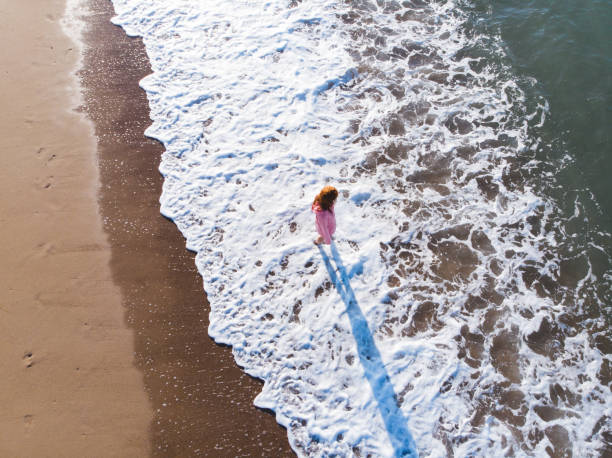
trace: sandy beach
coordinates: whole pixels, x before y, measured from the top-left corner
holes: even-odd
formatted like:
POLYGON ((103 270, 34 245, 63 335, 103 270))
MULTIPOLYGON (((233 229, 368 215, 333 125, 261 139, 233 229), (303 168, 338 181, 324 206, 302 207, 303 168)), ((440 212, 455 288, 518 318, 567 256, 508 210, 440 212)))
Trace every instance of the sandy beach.
POLYGON ((38 1, 21 4, 1 2, 0 35, 9 44, 2 51, 3 70, 0 77, 2 168, 1 218, 2 250, 0 302, 1 327, 0 366, 4 376, 0 382, 0 456, 292 456, 285 433, 270 413, 255 409, 252 403, 262 384, 243 373, 234 362, 230 349, 218 346, 207 336, 208 308, 201 278, 175 224, 158 214, 162 179, 157 169, 162 146, 142 135, 149 122, 147 99, 137 82, 151 71, 141 40, 127 38, 122 30, 109 22, 113 12, 110 0, 90 1, 84 38, 87 43, 80 72, 81 90, 73 74, 80 51, 61 29, 64 1, 38 1))
POLYGON ((2 337, 0 345, 0 407, 0 456, 147 456, 151 445, 148 439, 152 407, 145 393, 142 374, 133 366, 134 355, 133 332, 126 326, 120 291, 113 281, 109 265, 111 250, 102 227, 97 204, 98 178, 95 143, 91 123, 73 109, 78 93, 72 73, 78 57, 76 45, 62 32, 60 24, 64 9, 64 1, 37 1, 29 2, 1 2, 0 33, 4 44, 2 54, 3 69, 0 76, 2 172, 0 210, 1 255, 0 322, 2 337))

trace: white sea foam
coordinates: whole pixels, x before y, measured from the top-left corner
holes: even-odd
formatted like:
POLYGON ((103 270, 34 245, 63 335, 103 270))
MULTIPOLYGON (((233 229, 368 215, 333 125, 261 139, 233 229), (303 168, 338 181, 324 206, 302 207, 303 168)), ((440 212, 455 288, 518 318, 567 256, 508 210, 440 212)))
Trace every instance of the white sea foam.
MULTIPOLYGON (((535 216, 546 223, 554 209, 527 186, 509 186, 505 180, 510 161, 527 145, 527 123, 507 120, 523 99, 515 83, 490 69, 473 70, 474 59, 459 54, 472 43, 461 31, 463 18, 452 2, 405 9, 396 2, 336 4, 320 1, 221 2, 176 0, 113 0, 117 14, 113 21, 132 35, 142 35, 154 72, 140 82, 148 95, 153 123, 146 133, 164 143, 162 213, 175 221, 196 256, 211 306, 209 333, 216 341, 231 344, 237 363, 266 383, 255 404, 274 410, 279 422, 287 427, 291 446, 300 455, 446 456, 452 449, 457 456, 500 456, 505 453, 542 455, 548 445, 558 446, 566 432, 576 449, 592 455, 602 443, 593 428, 610 413, 611 397, 596 381, 603 359, 581 331, 564 340, 558 352, 562 365, 525 344, 547 323, 556 321, 565 306, 525 284, 522 268, 534 264, 544 273, 558 268, 558 259, 548 256, 555 235, 528 222, 535 216), (337 205, 338 230, 335 247, 314 248, 311 200, 324 183, 336 184, 342 193, 337 205), (563 387, 551 406, 542 401, 556 385, 563 387), (550 406, 552 420, 537 411, 550 406)), ((544 109, 526 116, 544 122, 544 109)))

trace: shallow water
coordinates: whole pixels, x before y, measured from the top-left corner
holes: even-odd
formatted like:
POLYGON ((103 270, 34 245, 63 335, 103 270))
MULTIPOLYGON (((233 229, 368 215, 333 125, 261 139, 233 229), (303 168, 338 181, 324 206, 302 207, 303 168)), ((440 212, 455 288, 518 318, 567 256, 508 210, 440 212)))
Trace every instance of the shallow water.
POLYGON ((517 6, 514 2, 484 2, 482 6, 490 4, 490 13, 484 18, 488 28, 497 30, 503 40, 507 53, 518 76, 522 76, 525 88, 531 98, 544 97, 550 105, 548 120, 541 134, 556 147, 548 149, 548 154, 557 159, 568 153, 572 158, 563 173, 557 173, 556 179, 567 187, 587 189, 593 192, 600 209, 586 209, 590 221, 608 232, 612 231, 612 180, 608 177, 612 171, 612 144, 610 127, 612 120, 612 29, 609 25, 612 21, 612 8, 608 1, 592 0, 578 3, 566 1, 533 0, 517 6), (529 84, 528 77, 535 78, 529 84))
POLYGON ((116 21, 130 34, 143 36, 154 72, 140 83, 149 96, 153 124, 145 133, 164 142, 162 213, 176 221, 196 259, 212 308, 209 332, 215 340, 232 345, 237 363, 266 383, 255 404, 274 410, 278 421, 288 428, 289 442, 299 455, 447 456, 562 455, 573 452, 596 457, 609 441, 610 392, 609 349, 610 239, 601 207, 586 185, 571 190, 564 181, 579 159, 572 151, 556 149, 568 139, 550 140, 556 129, 550 103, 538 80, 515 63, 504 40, 502 12, 493 13, 490 5, 464 2, 293 2, 277 0, 262 4, 241 1, 232 8, 212 2, 115 0, 116 21), (312 245, 313 217, 309 210, 312 198, 325 182, 339 187, 337 244, 319 250, 312 245))

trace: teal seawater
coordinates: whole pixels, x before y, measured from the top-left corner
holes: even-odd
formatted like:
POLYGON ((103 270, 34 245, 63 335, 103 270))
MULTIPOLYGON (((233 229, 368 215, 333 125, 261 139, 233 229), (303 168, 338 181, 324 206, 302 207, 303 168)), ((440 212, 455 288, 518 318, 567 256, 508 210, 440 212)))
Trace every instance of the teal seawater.
POLYGON ((553 170, 555 184, 545 191, 555 193, 568 213, 574 212, 574 192, 579 198, 592 228, 612 232, 612 115, 612 2, 608 0, 535 0, 519 2, 504 0, 478 2, 479 15, 485 26, 500 36, 514 73, 524 80, 523 89, 532 101, 544 97, 550 106, 546 122, 538 133, 543 140, 539 158, 554 164, 568 155, 571 159, 561 170, 553 170), (535 78, 535 84, 527 84, 530 78, 535 78))

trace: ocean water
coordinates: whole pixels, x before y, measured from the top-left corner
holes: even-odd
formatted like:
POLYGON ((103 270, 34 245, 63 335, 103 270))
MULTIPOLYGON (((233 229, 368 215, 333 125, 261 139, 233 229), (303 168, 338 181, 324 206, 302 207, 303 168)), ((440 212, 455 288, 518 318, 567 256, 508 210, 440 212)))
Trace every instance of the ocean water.
MULTIPOLYGON (((596 202, 599 208, 585 208, 592 226, 596 226, 608 232, 612 231, 612 153, 612 42, 612 8, 609 2, 594 0, 578 3, 574 2, 537 0, 522 3, 518 8, 513 2, 504 1, 492 3, 488 17, 480 24, 500 35, 515 72, 525 82, 523 86, 529 98, 544 97, 550 105, 548 121, 539 133, 552 147, 542 149, 542 158, 551 163, 567 153, 571 156, 571 162, 561 174, 557 169, 556 181, 575 189, 588 190, 594 194, 587 198, 596 202)), ((559 193, 562 202, 573 200, 559 193)))
POLYGON ((162 141, 166 149, 159 169, 165 178, 160 211, 175 221, 193 252, 211 305, 209 334, 218 342, 231 345, 238 365, 266 382, 255 405, 273 410, 298 456, 599 456, 610 446, 610 294, 612 284, 608 181, 602 168, 609 163, 609 45, 577 47, 573 37, 561 51, 554 24, 565 20, 578 35, 585 31, 575 21, 581 14, 590 34, 609 34, 600 13, 611 13, 604 2, 588 2, 580 6, 540 1, 519 8, 507 3, 452 1, 352 1, 338 2, 283 0, 222 2, 177 0, 113 0, 117 15, 113 21, 131 35, 142 35, 154 72, 140 82, 149 97, 152 124, 145 133, 162 141), (329 183, 339 187, 336 243, 319 249, 312 244, 315 234, 310 205, 319 188, 329 183), (602 74, 579 96, 581 72, 557 62, 540 45, 552 35, 549 51, 577 57, 602 74), (588 100, 576 107, 570 100, 588 100))

